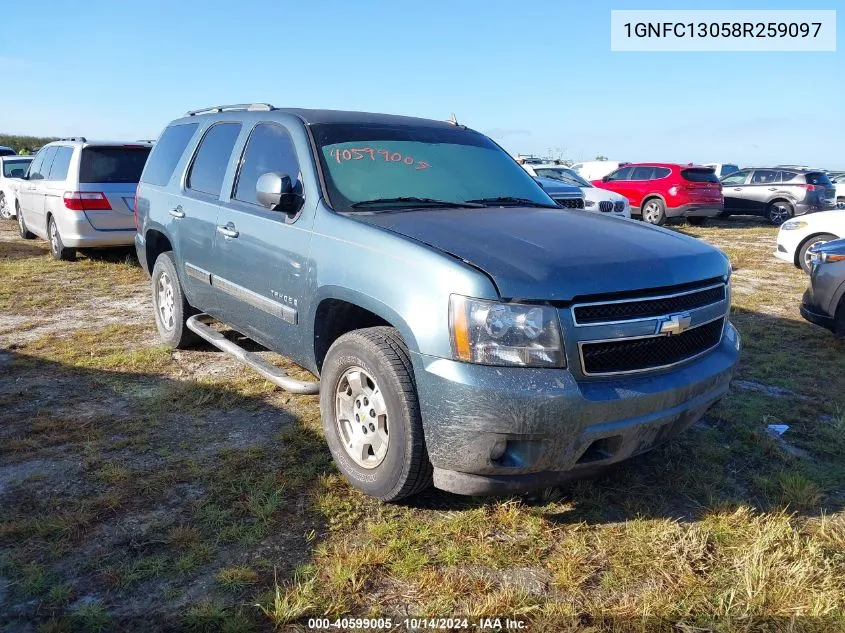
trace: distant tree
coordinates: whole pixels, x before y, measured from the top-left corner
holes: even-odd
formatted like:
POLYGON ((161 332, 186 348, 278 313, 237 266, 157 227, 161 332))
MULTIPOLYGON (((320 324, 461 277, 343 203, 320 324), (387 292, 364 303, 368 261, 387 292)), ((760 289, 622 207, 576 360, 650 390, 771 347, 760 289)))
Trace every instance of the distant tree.
POLYGON ((55 137, 39 137, 23 135, 19 135, 0 133, 0 145, 11 147, 21 154, 25 154, 32 153, 32 148, 39 148, 45 144, 58 139, 55 137))
POLYGON ((594 160, 599 161, 604 161, 608 160, 606 156, 602 155, 597 155, 594 160))

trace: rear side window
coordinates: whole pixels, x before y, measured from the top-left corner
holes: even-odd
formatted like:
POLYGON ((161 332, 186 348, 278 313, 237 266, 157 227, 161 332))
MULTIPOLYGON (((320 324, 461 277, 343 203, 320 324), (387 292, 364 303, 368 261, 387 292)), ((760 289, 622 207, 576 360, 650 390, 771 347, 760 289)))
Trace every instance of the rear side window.
POLYGON ((56 153, 58 148, 54 146, 45 149, 43 161, 39 168, 37 175, 31 175, 31 179, 36 180, 43 180, 47 178, 56 153))
POLYGON ((662 167, 655 167, 652 175, 652 179, 658 179, 668 177, 671 173, 671 169, 662 167))
POLYGON ((806 180, 807 184, 826 186, 833 186, 826 173, 820 172, 811 172, 806 174, 806 180))
POLYGON ((778 172, 774 170, 756 170, 753 175, 751 179, 751 184, 765 184, 775 182, 778 176, 778 172))
POLYGON ((9 160, 3 161, 3 176, 7 178, 21 177, 25 173, 27 168, 31 162, 31 160, 26 159, 22 160, 9 160))
POLYGON ((724 177, 733 173, 739 171, 739 167, 736 165, 729 164, 725 164, 721 166, 719 177, 724 177))
POLYGON ((223 181, 232 153, 236 141, 242 126, 238 123, 223 123, 213 125, 206 133, 201 142, 187 178, 187 187, 192 190, 218 197, 221 191, 223 181))
POLYGON ((82 149, 80 164, 80 183, 137 183, 143 170, 151 148, 144 146, 89 146, 82 149))
POLYGON ((49 174, 48 179, 52 181, 61 181, 66 180, 71 159, 73 155, 73 147, 60 146, 57 150, 49 174))
POLYGON ((683 169, 681 173, 682 178, 691 182, 703 182, 718 183, 720 182, 713 169, 683 169))
POLYGON ((640 167, 635 167, 631 176, 630 179, 640 181, 653 179, 654 168, 650 166, 642 166, 640 167))
POLYGON ((779 182, 788 182, 794 179, 798 176, 797 172, 781 171, 779 178, 779 182))
POLYGON ((141 178, 142 182, 160 186, 167 185, 170 180, 177 165, 198 126, 197 122, 180 125, 172 125, 166 128, 152 150, 141 178))
POLYGON ((237 200, 258 205, 256 197, 256 184, 259 177, 265 173, 276 172, 290 177, 295 187, 299 176, 299 165, 290 135, 282 126, 275 124, 258 124, 251 133, 246 147, 245 154, 238 177, 234 196, 237 200))

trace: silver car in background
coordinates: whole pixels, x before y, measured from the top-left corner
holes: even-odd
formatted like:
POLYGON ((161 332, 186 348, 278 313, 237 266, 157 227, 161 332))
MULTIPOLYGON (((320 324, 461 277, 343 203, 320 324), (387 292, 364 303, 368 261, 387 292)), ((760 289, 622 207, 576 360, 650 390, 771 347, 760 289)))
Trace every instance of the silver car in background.
POLYGON ((29 165, 32 160, 31 156, 5 155, 0 157, 0 218, 5 219, 9 219, 15 215, 15 209, 14 202, 18 187, 22 181, 22 177, 24 176, 29 165))
POLYGON ((37 236, 50 241, 52 255, 58 259, 73 260, 77 249, 132 245, 135 236, 134 201, 137 184, 152 146, 149 142, 129 143, 105 141, 89 142, 83 138, 69 138, 46 144, 35 156, 17 192, 15 202, 20 234, 25 240, 37 236))

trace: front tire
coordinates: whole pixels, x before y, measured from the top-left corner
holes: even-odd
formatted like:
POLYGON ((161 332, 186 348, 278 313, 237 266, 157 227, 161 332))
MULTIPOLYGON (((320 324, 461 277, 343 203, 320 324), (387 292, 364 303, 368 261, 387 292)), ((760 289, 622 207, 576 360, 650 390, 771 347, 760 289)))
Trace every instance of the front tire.
POLYGON ((160 336, 164 344, 172 348, 185 349, 197 342, 198 336, 187 328, 186 323, 187 319, 191 314, 191 309, 186 299, 177 275, 172 252, 168 251, 160 254, 156 260, 151 277, 152 296, 156 323, 160 336))
POLYGON ((766 213, 767 218, 774 226, 779 226, 789 219, 793 216, 794 210, 791 204, 785 201, 776 201, 769 204, 766 213))
POLYGON ((829 234, 820 234, 807 239, 804 244, 800 247, 797 260, 800 267, 809 274, 811 272, 810 259, 810 249, 818 245, 834 240, 838 239, 835 235, 829 234))
POLYGON ((24 218, 19 205, 16 200, 16 214, 18 222, 19 234, 22 239, 30 240, 35 238, 36 236, 27 229, 24 218))
POLYGON ((654 225, 661 226, 666 222, 665 207, 664 202, 659 198, 651 198, 645 202, 642 208, 642 216, 643 220, 654 225))
POLYGON ((395 501, 422 491, 431 484, 432 467, 428 459, 414 377, 408 350, 397 330, 389 327, 374 327, 354 331, 339 337, 328 350, 321 372, 321 415, 326 439, 336 464, 351 485, 372 496, 388 502, 395 501))
POLYGON ((62 240, 56 223, 53 217, 50 217, 48 224, 48 233, 52 255, 56 260, 71 261, 76 259, 76 248, 65 247, 62 240))

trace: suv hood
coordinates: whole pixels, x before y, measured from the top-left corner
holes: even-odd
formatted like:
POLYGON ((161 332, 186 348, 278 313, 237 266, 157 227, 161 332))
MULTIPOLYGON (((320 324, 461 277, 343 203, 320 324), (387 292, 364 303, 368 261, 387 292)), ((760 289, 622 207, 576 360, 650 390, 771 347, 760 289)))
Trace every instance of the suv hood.
POLYGON ((664 229, 640 223, 626 222, 585 212, 540 208, 493 208, 482 209, 436 209, 351 215, 355 219, 413 239, 452 255, 482 270, 494 281, 502 298, 530 300, 570 300, 579 296, 655 288, 700 281, 725 276, 728 272, 728 260, 720 251, 704 242, 664 229))

